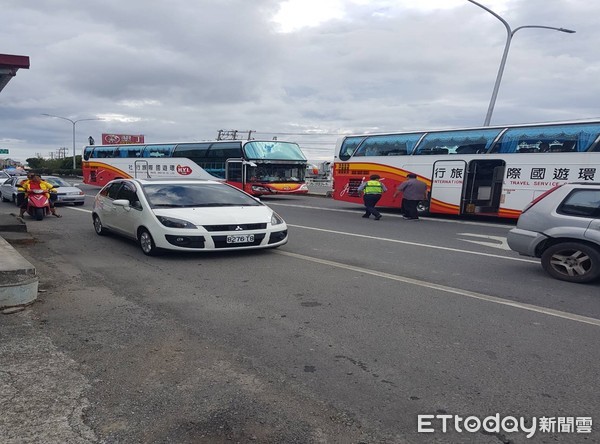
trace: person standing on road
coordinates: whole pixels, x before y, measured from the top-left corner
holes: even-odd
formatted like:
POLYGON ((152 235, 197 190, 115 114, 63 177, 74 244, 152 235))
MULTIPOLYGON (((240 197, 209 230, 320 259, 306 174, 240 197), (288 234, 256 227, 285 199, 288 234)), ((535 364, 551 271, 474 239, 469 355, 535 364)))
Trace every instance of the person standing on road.
POLYGON ((382 195, 387 189, 383 183, 379 180, 380 176, 374 173, 367 182, 363 181, 356 191, 363 192, 363 200, 365 207, 365 214, 361 217, 365 218, 369 218, 372 213, 375 217, 375 220, 380 220, 382 216, 378 210, 375 207, 382 195))
POLYGON ((426 199, 427 191, 427 185, 417 179, 417 175, 413 173, 409 173, 407 176, 407 180, 398 185, 393 195, 394 200, 399 193, 403 193, 403 198, 401 206, 404 216, 402 218, 410 220, 419 220, 417 207, 419 202, 426 199))

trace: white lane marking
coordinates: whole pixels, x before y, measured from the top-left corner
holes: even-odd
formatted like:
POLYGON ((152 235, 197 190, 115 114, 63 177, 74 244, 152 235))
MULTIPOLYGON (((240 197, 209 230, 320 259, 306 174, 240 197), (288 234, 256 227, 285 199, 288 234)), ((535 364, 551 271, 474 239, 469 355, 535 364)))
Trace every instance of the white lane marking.
POLYGON ((62 208, 66 208, 82 212, 91 213, 92 211, 87 209, 75 207, 64 207, 62 208))
POLYGON ((600 327, 600 319, 592 318, 552 309, 524 303, 517 302, 493 296, 424 281, 373 270, 341 263, 298 254, 281 250, 272 250, 273 253, 287 256, 298 259, 338 268, 405 283, 470 298, 529 311, 582 323, 588 324, 600 327))
POLYGON ((511 250, 508 245, 506 237, 487 235, 472 233, 457 233, 457 235, 462 236, 469 236, 481 238, 490 240, 495 242, 478 241, 470 239, 466 239, 456 238, 459 240, 472 243, 499 249, 509 251, 511 250))
POLYGON ((304 226, 290 224, 286 224, 290 227, 292 227, 310 230, 326 232, 330 233, 363 238, 383 241, 415 246, 442 250, 455 252, 496 258, 531 263, 539 263, 539 261, 515 257, 505 256, 488 253, 479 252, 435 245, 400 240, 373 236, 351 233, 338 231, 304 226))
MULTIPOLYGON (((442 219, 427 217, 420 217, 420 219, 434 222, 449 223, 490 227, 509 228, 514 228, 515 225, 502 224, 491 222, 483 222, 459 220, 454 220, 442 219)), ((344 213, 360 214, 364 209, 356 210, 352 210, 329 208, 320 207, 304 205, 290 204, 275 202, 270 202, 263 200, 262 202, 269 206, 273 206, 277 205, 281 206, 312 209, 323 211, 341 212, 344 213)), ((398 218, 402 218, 402 215, 383 213, 386 217, 398 218)))

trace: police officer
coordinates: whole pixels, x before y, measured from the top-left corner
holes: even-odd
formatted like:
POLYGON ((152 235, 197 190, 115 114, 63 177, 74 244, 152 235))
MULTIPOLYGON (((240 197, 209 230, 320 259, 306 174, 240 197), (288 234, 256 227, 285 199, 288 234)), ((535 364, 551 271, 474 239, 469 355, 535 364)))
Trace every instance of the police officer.
POLYGON ((365 214, 361 217, 365 218, 369 218, 372 213, 375 217, 375 220, 381 220, 381 215, 375 207, 382 195, 387 189, 383 183, 379 180, 380 176, 374 173, 367 182, 363 181, 356 191, 363 192, 363 199, 365 207, 365 214))

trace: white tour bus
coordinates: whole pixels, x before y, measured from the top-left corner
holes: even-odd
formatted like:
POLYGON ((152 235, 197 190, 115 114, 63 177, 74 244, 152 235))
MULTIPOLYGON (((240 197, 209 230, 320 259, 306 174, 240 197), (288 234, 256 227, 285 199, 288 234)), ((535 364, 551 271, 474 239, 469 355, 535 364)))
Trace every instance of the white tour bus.
POLYGON ((428 199, 419 206, 420 212, 440 213, 454 215, 473 214, 511 218, 517 218, 526 204, 554 186, 569 181, 600 181, 600 121, 496 126, 443 130, 345 136, 337 141, 334 163, 334 199, 356 203, 363 203, 357 189, 361 182, 372 174, 379 174, 390 192, 384 194, 378 206, 399 207, 400 201, 392 199, 393 189, 406 179, 407 174, 414 173, 429 186, 428 199))

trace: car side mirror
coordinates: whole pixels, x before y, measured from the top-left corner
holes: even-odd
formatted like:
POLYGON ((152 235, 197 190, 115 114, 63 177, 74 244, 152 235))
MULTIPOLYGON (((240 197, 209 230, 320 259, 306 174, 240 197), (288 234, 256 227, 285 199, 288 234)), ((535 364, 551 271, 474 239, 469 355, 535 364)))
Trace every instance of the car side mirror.
POLYGON ((126 209, 130 207, 130 203, 129 200, 125 199, 117 199, 113 201, 113 205, 122 207, 126 208, 126 209))

